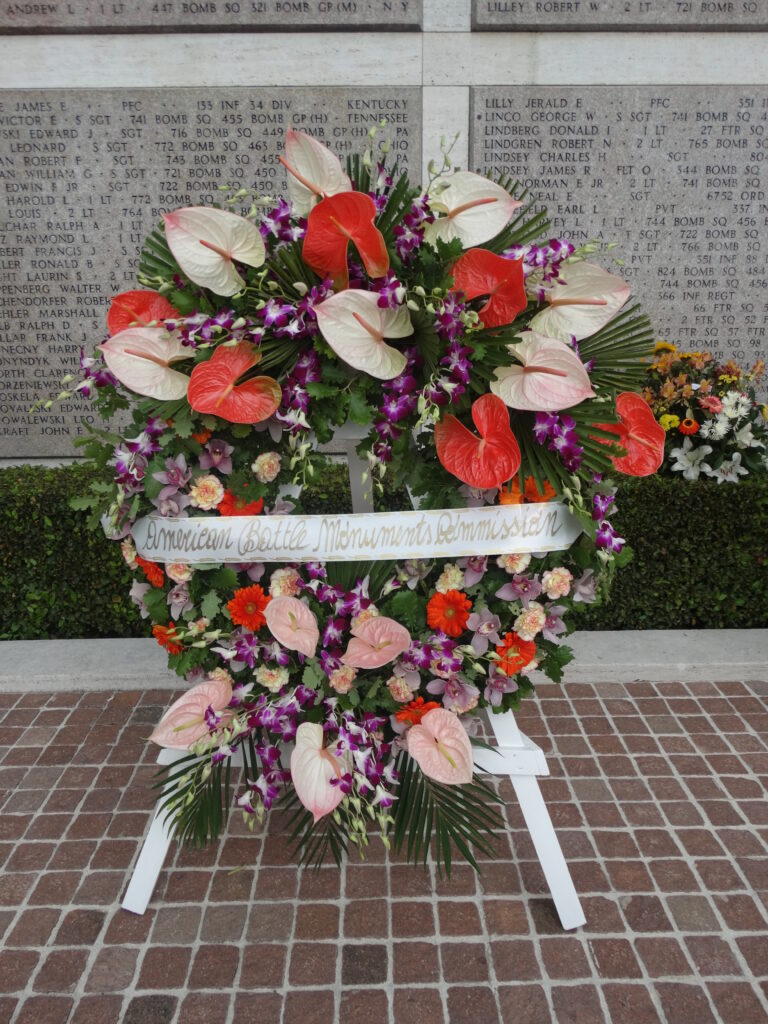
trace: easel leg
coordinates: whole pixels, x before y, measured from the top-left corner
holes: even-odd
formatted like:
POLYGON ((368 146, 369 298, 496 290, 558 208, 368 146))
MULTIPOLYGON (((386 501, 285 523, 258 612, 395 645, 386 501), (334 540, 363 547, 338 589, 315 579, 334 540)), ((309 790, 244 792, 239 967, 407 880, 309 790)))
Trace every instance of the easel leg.
MULTIPOLYGON (((166 823, 165 813, 157 806, 150 827, 134 869, 129 885, 122 903, 122 908, 136 914, 141 915, 145 912, 165 860, 172 836, 170 823, 166 823)), ((171 763, 183 756, 185 752, 162 750, 158 759, 158 763, 171 763)))
POLYGON ((510 776, 520 806, 564 930, 574 929, 585 924, 586 920, 567 865, 540 790, 538 779, 534 776, 510 776))

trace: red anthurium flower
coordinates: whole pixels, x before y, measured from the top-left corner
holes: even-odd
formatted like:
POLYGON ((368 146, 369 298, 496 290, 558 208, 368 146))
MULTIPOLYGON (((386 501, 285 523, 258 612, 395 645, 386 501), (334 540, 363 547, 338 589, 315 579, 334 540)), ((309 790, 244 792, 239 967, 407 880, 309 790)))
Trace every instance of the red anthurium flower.
MULTIPOLYGON (((628 392, 618 395, 616 402, 616 410, 620 420, 619 424, 596 424, 602 429, 617 435, 617 443, 627 451, 625 456, 612 458, 615 467, 618 471, 627 475, 640 477, 651 475, 658 470, 663 460, 664 453, 665 431, 656 421, 650 408, 640 395, 628 392)), ((598 439, 603 443, 610 444, 606 439, 598 439)))
POLYGON ((309 214, 306 233, 303 245, 303 258, 310 267, 322 276, 330 275, 333 279, 335 290, 347 289, 349 282, 347 252, 350 241, 355 245, 369 276, 374 279, 384 276, 389 268, 389 256, 383 236, 375 226, 376 206, 371 197, 359 192, 346 192, 324 198, 309 214))
POLYGON ((154 290, 129 290, 113 297, 107 316, 107 324, 111 336, 133 326, 147 326, 155 321, 178 317, 178 313, 167 299, 154 290))
POLYGON ((506 259, 485 249, 477 248, 466 251, 453 266, 454 290, 463 292, 468 300, 487 295, 489 300, 478 313, 486 328, 502 326, 511 323, 527 306, 522 259, 514 260, 506 259))
POLYGON ((218 346, 210 359, 197 365, 191 374, 187 395, 191 408, 199 412, 215 415, 230 422, 241 423, 255 423, 265 420, 277 409, 282 397, 280 385, 271 377, 256 377, 238 384, 238 380, 258 363, 261 354, 248 342, 242 342, 234 346, 218 346))
POLYGON ((498 487, 513 476, 519 469, 521 458, 519 447, 510 426, 508 409, 503 401, 494 394, 485 394, 472 404, 472 419, 480 434, 479 438, 469 430, 457 418, 447 413, 435 427, 435 444, 440 463, 452 474, 471 487, 482 489, 498 487))

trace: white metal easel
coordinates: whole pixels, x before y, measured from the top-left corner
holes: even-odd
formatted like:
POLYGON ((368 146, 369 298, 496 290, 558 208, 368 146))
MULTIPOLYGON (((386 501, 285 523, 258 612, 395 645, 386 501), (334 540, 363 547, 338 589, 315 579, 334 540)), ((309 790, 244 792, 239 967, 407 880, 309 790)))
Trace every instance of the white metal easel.
MULTIPOLYGON (((512 783, 563 928, 569 930, 582 926, 586 920, 558 839, 540 789, 538 777, 550 775, 543 751, 519 730, 512 712, 488 716, 498 747, 493 750, 478 748, 474 751, 476 765, 487 774, 508 776, 512 783)), ((145 912, 165 860, 172 836, 163 814, 158 807, 155 812, 122 903, 124 909, 136 914, 145 912)), ((337 435, 338 444, 333 450, 347 455, 354 512, 374 511, 370 490, 366 490, 362 483, 367 467, 355 452, 355 446, 361 435, 354 429, 342 428, 337 435)), ((160 750, 157 762, 161 765, 171 764, 184 755, 183 751, 165 748, 160 750)), ((242 756, 238 750, 231 761, 233 767, 242 767, 242 756)))

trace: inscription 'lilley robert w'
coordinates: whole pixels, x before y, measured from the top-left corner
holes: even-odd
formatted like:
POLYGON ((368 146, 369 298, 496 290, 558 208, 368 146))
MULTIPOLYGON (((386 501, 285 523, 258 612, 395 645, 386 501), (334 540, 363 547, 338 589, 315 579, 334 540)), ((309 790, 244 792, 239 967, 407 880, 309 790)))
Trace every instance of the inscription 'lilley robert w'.
POLYGON ((137 521, 132 531, 137 550, 142 556, 161 562, 183 561, 193 563, 207 562, 372 560, 447 557, 566 549, 582 531, 577 519, 561 503, 546 506, 500 507, 347 515, 247 517, 199 517, 188 519, 169 519, 151 516, 137 521))

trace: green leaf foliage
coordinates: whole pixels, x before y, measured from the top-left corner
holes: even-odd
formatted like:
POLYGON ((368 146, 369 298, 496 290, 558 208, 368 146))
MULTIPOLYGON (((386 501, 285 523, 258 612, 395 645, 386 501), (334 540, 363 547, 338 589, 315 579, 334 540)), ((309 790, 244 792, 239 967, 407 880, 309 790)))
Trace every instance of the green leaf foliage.
POLYGON ((395 822, 392 835, 392 846, 395 851, 404 851, 409 862, 426 864, 431 849, 439 873, 450 874, 455 848, 476 870, 480 871, 475 854, 481 853, 494 858, 494 833, 503 830, 504 824, 496 805, 500 803, 499 797, 487 784, 476 779, 467 785, 457 786, 441 785, 424 775, 407 752, 402 751, 397 762, 399 780, 394 808, 395 822))

